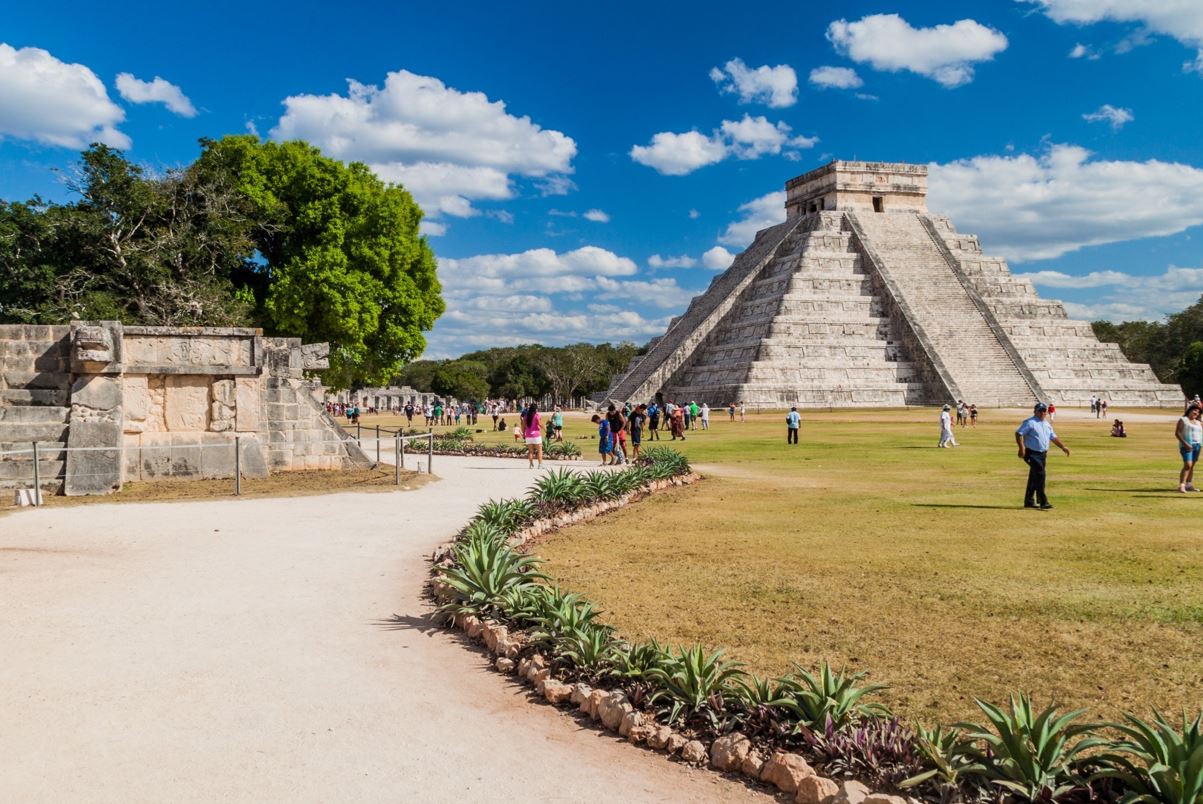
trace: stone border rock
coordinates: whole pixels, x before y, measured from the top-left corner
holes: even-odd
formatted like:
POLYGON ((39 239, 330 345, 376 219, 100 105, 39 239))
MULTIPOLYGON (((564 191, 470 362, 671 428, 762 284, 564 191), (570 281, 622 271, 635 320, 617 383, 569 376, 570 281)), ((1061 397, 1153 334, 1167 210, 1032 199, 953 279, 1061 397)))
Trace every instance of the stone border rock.
MULTIPOLYGON (((622 691, 595 689, 582 682, 571 684, 553 678, 547 657, 539 653, 520 656, 527 646, 525 633, 511 633, 507 625, 461 613, 451 618, 450 625, 478 643, 494 656, 493 667, 500 673, 517 676, 550 705, 572 709, 600 724, 601 728, 629 741, 696 767, 708 766, 719 772, 740 775, 754 781, 773 786, 799 804, 922 804, 919 799, 872 793, 866 785, 856 780, 836 780, 820 776, 802 755, 776 750, 766 755, 745 735, 737 732, 725 735, 708 744, 658 723, 636 709, 622 691)), ((560 528, 587 521, 668 488, 689 485, 703 478, 699 473, 652 481, 647 487, 623 497, 537 520, 508 539, 511 547, 520 548, 560 528)), ((430 592, 438 603, 453 600, 452 589, 437 577, 437 567, 449 563, 454 541, 439 545, 433 553, 430 592)))

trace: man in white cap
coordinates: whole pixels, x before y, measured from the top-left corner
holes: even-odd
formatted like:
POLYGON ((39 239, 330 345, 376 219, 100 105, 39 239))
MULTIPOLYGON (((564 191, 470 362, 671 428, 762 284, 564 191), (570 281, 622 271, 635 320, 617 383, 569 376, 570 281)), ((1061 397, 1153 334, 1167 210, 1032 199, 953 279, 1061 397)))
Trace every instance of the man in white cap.
POLYGON ((1015 438, 1019 457, 1029 465, 1029 475, 1025 495, 1024 508, 1052 509, 1045 492, 1047 452, 1050 442, 1057 445, 1068 457, 1071 451, 1057 437, 1048 419, 1048 406, 1043 402, 1035 404, 1033 416, 1024 420, 1015 433, 1015 438))

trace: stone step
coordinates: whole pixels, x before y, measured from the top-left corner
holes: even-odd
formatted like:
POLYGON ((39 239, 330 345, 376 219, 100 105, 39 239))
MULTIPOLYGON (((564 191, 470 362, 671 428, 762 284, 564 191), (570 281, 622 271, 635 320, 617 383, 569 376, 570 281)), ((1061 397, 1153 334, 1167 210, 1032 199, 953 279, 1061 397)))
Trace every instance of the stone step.
POLYGON ((67 423, 57 422, 28 423, 12 422, 4 420, 0 422, 0 441, 7 442, 29 442, 38 441, 57 442, 65 440, 68 427, 67 423))
POLYGON ((9 388, 0 390, 0 405, 41 405, 61 407, 68 402, 68 391, 63 389, 33 389, 9 388))
POLYGON ((9 341, 17 342, 28 341, 57 341, 67 338, 70 333, 70 327, 66 325, 44 325, 23 324, 5 326, 2 332, 3 336, 0 340, 0 344, 9 341))
POLYGON ((60 354, 52 351, 33 355, 13 355, 0 350, 0 373, 6 374, 10 372, 54 372, 67 373, 69 366, 69 361, 65 354, 60 354))
MULTIPOLYGON (((26 461, 0 461, 0 481, 25 481, 26 485, 31 487, 33 478, 33 463, 31 459, 26 461)), ((65 464, 65 460, 39 460, 38 464, 41 481, 60 479, 63 475, 65 464)))
MULTIPOLYGON (((27 462, 32 461, 32 442, 23 442, 0 441, 0 462, 27 462)), ((39 460, 65 460, 65 453, 66 443, 61 441, 57 442, 38 442, 39 460)))
POLYGON ((24 359, 46 355, 66 359, 68 355, 68 346, 66 342, 40 341, 0 340, 0 359, 24 359))
POLYGON ((23 406, 17 405, 0 407, 0 423, 66 423, 70 413, 70 408, 66 407, 40 406, 23 406))
POLYGON ((60 372, 34 372, 13 370, 3 372, 2 375, 5 386, 10 389, 48 389, 69 390, 71 381, 70 375, 60 372))

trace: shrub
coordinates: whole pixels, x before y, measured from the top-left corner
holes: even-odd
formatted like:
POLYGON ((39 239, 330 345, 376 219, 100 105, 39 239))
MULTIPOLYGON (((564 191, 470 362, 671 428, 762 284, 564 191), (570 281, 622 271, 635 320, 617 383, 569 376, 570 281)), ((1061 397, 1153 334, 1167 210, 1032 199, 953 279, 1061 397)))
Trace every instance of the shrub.
POLYGON ((957 789, 971 773, 980 773, 985 769, 973 759, 972 748, 960 729, 935 727, 930 729, 919 726, 916 735, 916 746, 925 763, 929 768, 923 772, 915 775, 898 784, 901 790, 924 787, 932 788, 942 801, 955 797, 957 789))
POLYGON ((619 647, 610 627, 591 622, 582 626, 570 628, 559 635, 555 641, 555 651, 559 660, 573 668, 592 684, 612 673, 619 647))
POLYGON ((620 484, 617 479, 623 474, 619 472, 610 472, 594 470, 580 475, 581 482, 584 490, 583 498, 592 501, 607 501, 615 499, 621 496, 620 484))
POLYGON ((1153 724, 1126 713, 1125 722, 1108 724, 1125 738, 1107 743, 1108 752, 1098 759, 1104 768, 1094 778, 1111 778, 1120 781, 1127 790, 1123 802, 1164 802, 1174 804, 1203 801, 1203 714, 1196 716, 1193 722, 1188 722, 1184 712, 1181 731, 1176 729, 1155 709, 1153 724))
MULTIPOLYGON (((601 613, 592 603, 575 592, 561 592, 557 587, 536 602, 542 604, 542 609, 536 612, 532 618, 535 628, 531 635, 531 643, 546 648, 554 648, 559 638, 576 630, 583 629, 590 626, 603 627, 595 621, 601 613)), ((612 633, 612 627, 603 626, 612 633)))
POLYGON ((508 535, 512 535, 535 518, 536 512, 533 505, 528 501, 521 499, 494 500, 490 499, 479 507, 474 520, 497 527, 508 535))
POLYGON ((914 733, 896 718, 866 717, 838 729, 830 719, 822 729, 806 732, 806 741, 818 756, 827 775, 854 775, 877 784, 896 786, 923 768, 923 757, 917 746, 914 733))
POLYGON ((775 737, 783 737, 789 730, 788 722, 793 702, 788 690, 783 687, 780 679, 772 680, 752 676, 739 683, 739 702, 742 718, 741 730, 750 737, 765 734, 775 737))
POLYGON ((803 727, 813 730, 825 730, 830 722, 837 730, 854 720, 870 716, 889 716, 888 710, 881 704, 864 702, 865 697, 885 688, 884 684, 871 684, 859 687, 855 684, 866 676, 867 672, 848 673, 844 668, 837 673, 823 660, 817 676, 796 665, 794 672, 781 679, 782 690, 791 701, 786 706, 795 716, 803 727))
POLYGON ((690 470, 688 459, 681 453, 669 447, 661 446, 653 446, 642 452, 639 460, 640 464, 651 467, 659 472, 668 472, 660 477, 666 477, 687 474, 690 470))
POLYGON ((1056 706, 1052 705, 1036 715, 1029 697, 1022 693, 1011 698, 1009 712, 980 700, 975 701, 990 722, 988 728, 964 723, 973 763, 964 772, 982 777, 991 784, 1004 788, 1013 795, 1031 801, 1055 800, 1084 784, 1075 767, 1075 762, 1083 751, 1098 745, 1098 740, 1074 740, 1096 728, 1090 724, 1073 724, 1083 713, 1081 709, 1058 717, 1056 706))
POLYGON ((558 510, 570 508, 584 498, 585 487, 581 477, 576 473, 566 468, 559 468, 551 471, 538 479, 528 490, 528 499, 549 509, 558 510))
POLYGON ((438 575, 454 590, 455 600, 441 607, 441 611, 455 613, 489 614, 499 610, 507 592, 525 586, 530 586, 547 577, 536 570, 539 562, 536 557, 517 553, 505 544, 504 539, 496 539, 487 528, 483 526, 456 544, 452 550, 454 565, 437 568, 438 575))
POLYGON ((576 443, 566 441, 564 442, 555 442, 545 447, 545 456, 551 458, 559 459, 580 457, 582 453, 580 448, 576 443))
POLYGON ((707 656, 700 645, 688 649, 682 648, 663 666, 650 672, 648 677, 654 689, 652 703, 664 701, 661 712, 670 725, 683 716, 686 723, 699 721, 715 731, 719 730, 720 722, 730 701, 738 699, 739 684, 746 676, 740 663, 721 660, 723 651, 719 650, 707 656))

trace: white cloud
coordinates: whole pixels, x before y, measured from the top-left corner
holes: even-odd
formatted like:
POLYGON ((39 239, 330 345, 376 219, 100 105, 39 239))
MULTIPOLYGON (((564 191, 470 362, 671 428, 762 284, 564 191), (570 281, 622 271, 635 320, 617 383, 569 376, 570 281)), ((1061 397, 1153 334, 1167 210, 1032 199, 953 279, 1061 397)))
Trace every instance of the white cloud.
POLYGON ((786 192, 776 191, 755 199, 740 206, 741 218, 729 224, 719 241, 723 244, 742 248, 751 243, 755 236, 756 232, 784 221, 786 217, 785 208, 786 192))
POLYGON ((583 341, 644 340, 662 333, 669 323, 668 315, 642 313, 640 308, 651 307, 664 311, 681 309, 693 294, 670 277, 648 280, 633 278, 639 270, 633 261, 598 247, 589 246, 563 253, 544 248, 512 254, 489 254, 463 258, 439 258, 439 271, 448 308, 429 338, 428 357, 455 356, 475 348, 536 342, 550 345, 583 341))
POLYGON ((116 78, 116 86, 122 98, 132 103, 163 103, 169 110, 178 115, 189 118, 197 116, 197 111, 190 99, 184 94, 180 87, 158 76, 149 82, 138 79, 130 73, 119 73, 116 78))
POLYGON ((1132 121, 1134 117, 1130 109, 1104 104, 1095 112, 1083 114, 1083 119, 1089 122, 1108 122, 1113 130, 1117 130, 1125 124, 1132 121))
POLYGON ((817 137, 790 137, 791 127, 784 122, 770 123, 764 116, 752 117, 746 114, 741 121, 723 121, 720 130, 730 143, 731 152, 739 159, 755 159, 765 155, 776 155, 782 153, 783 148, 812 148, 818 141, 817 137))
POLYGON ((695 220, 699 218, 701 213, 696 209, 689 209, 688 216, 691 220, 695 220))
POLYGON ((1117 271, 1098 271, 1083 275, 1070 275, 1059 271, 1047 270, 1017 275, 1043 287, 1073 290, 1087 290, 1110 288, 1109 292, 1093 294, 1093 298, 1085 302, 1068 301, 1063 303, 1071 317, 1086 320, 1158 320, 1171 313, 1179 311, 1196 302, 1203 293, 1203 268, 1190 268, 1170 266, 1160 275, 1135 275, 1117 271))
POLYGON ((573 186, 564 174, 571 173, 577 143, 559 131, 544 129, 527 118, 509 114, 503 101, 491 101, 481 92, 461 92, 436 78, 401 70, 389 73, 381 87, 350 80, 347 95, 296 95, 284 99, 285 112, 270 133, 277 140, 303 139, 320 147, 325 153, 338 159, 364 161, 388 180, 400 179, 421 203, 448 214, 464 216, 473 214, 471 201, 483 199, 503 199, 511 196, 510 177, 516 175, 534 179, 544 194, 561 194, 573 186))
POLYGON ((863 81, 853 69, 844 67, 828 66, 822 66, 812 70, 809 75, 809 81, 812 85, 822 88, 853 89, 863 86, 863 81))
POLYGON ((763 103, 772 108, 786 108, 795 104, 797 97, 797 79, 795 71, 789 65, 778 65, 774 67, 764 65, 754 69, 749 69, 741 59, 736 58, 727 62, 722 69, 716 67, 711 69, 710 76, 723 93, 738 94, 740 103, 763 103))
POLYGON ((664 175, 685 175, 707 165, 717 163, 730 156, 745 160, 758 158, 767 155, 783 155, 791 159, 798 159, 797 149, 811 148, 819 141, 817 137, 791 137, 792 128, 784 122, 772 123, 763 116, 753 117, 747 114, 739 121, 725 120, 710 137, 695 131, 679 134, 667 132, 656 133, 650 146, 634 146, 630 152, 631 159, 652 168, 664 175))
POLYGON ((599 209, 590 209, 584 213, 582 217, 587 220, 600 223, 608 223, 611 219, 607 213, 599 209))
POLYGON ((697 264, 697 260, 687 255, 682 255, 674 257, 662 257, 658 254, 653 254, 648 259, 648 265, 653 268, 692 268, 697 264))
POLYGON ((1189 47, 1203 47, 1203 4, 1195 0, 1022 0, 1039 6, 1048 17, 1059 24, 1071 23, 1083 25, 1106 21, 1137 23, 1152 32, 1171 36, 1189 47))
POLYGON ((576 184, 569 178, 563 175, 552 175, 535 181, 535 185, 540 192, 542 196, 559 196, 566 195, 577 188, 576 184))
POLYGON ((0 135, 79 150, 94 142, 101 142, 117 148, 128 148, 132 144, 130 138, 115 127, 124 120, 125 112, 109 98, 105 85, 87 66, 60 61, 46 50, 30 47, 17 49, 0 42, 0 135))
POLYGON ((721 246, 715 246, 703 253, 702 262, 705 267, 712 270, 723 270, 730 267, 734 259, 735 255, 721 246))
POLYGON ((686 175, 701 167, 722 161, 727 155, 727 146, 721 136, 708 137, 695 130, 683 133, 661 132, 654 135, 649 146, 633 146, 629 154, 634 161, 652 168, 664 175, 686 175))
POLYGON ((957 87, 973 80, 975 62, 992 60, 994 55, 1007 47, 1007 38, 1000 32, 970 19, 964 19, 952 24, 943 24, 928 28, 914 28, 897 14, 868 15, 855 23, 840 19, 828 25, 827 36, 839 53, 859 63, 869 63, 874 69, 894 72, 908 70, 933 79, 946 87, 957 87))
POLYGON ((1203 223, 1203 170, 1189 165, 1151 160, 1142 162, 1092 160, 1088 150, 1074 145, 1053 145, 1042 155, 981 156, 929 167, 928 208, 949 215, 959 230, 980 235, 986 249, 1017 261, 1053 258, 1086 246, 1173 234, 1203 223))
POLYGON ((441 236, 445 235, 448 228, 446 224, 433 221, 424 218, 420 223, 419 228, 419 233, 432 237, 441 236))
POLYGON ((1067 56, 1072 59, 1085 58, 1089 60, 1097 60, 1101 57, 1097 51, 1081 43, 1077 43, 1067 56))

